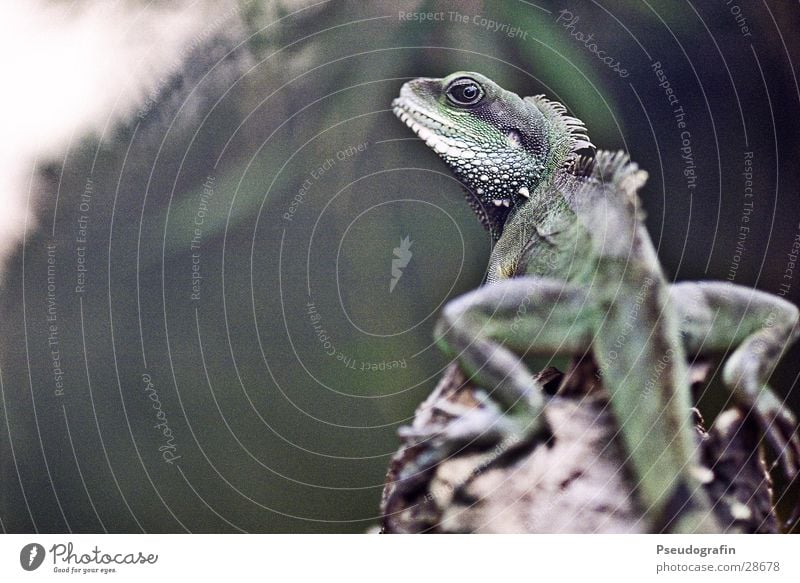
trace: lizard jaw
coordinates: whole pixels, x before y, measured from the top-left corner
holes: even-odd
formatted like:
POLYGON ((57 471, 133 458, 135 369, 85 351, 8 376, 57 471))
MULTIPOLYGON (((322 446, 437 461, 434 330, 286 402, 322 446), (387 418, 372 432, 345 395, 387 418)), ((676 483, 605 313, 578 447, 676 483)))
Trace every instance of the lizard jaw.
POLYGON ((454 128, 430 115, 423 113, 396 99, 393 103, 393 113, 432 149, 442 157, 468 160, 476 156, 475 152, 469 149, 466 143, 458 139, 450 137, 436 131, 438 129, 445 129, 455 132, 454 128))

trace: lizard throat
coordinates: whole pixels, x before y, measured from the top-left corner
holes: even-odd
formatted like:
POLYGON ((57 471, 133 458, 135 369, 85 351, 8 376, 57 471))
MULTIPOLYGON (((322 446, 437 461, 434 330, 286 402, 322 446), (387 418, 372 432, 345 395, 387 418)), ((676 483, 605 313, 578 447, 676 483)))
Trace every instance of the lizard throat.
POLYGON ((502 235, 504 226, 514 209, 509 206, 501 205, 493 205, 489 206, 483 203, 480 198, 465 187, 464 190, 468 203, 482 225, 490 234, 495 243, 502 235))
MULTIPOLYGON (((471 186, 464 178, 461 170, 464 164, 481 163, 486 154, 472 150, 464 141, 455 136, 459 135, 457 130, 444 120, 422 112, 401 99, 393 101, 393 112, 403 122, 436 153, 447 162, 462 183, 469 204, 481 223, 489 232, 495 241, 500 238, 504 225, 515 206, 514 198, 491 198, 484 188, 471 186)), ((529 194, 526 188, 520 191, 526 198, 529 194)))

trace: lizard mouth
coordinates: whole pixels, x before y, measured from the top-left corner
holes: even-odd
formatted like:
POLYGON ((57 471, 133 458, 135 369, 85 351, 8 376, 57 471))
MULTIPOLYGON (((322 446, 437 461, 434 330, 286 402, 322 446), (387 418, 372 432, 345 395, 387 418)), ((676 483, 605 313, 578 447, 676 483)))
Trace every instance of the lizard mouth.
POLYGON ((438 154, 454 158, 470 159, 475 157, 475 152, 469 149, 466 143, 458 139, 447 136, 446 133, 456 133, 455 128, 443 120, 434 117, 410 106, 407 102, 401 99, 395 99, 392 104, 394 114, 431 148, 438 154))

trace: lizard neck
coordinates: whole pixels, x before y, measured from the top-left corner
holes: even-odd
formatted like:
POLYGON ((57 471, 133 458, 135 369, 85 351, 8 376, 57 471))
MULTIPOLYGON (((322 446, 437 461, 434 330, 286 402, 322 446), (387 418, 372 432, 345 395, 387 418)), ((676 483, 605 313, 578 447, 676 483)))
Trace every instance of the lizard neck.
POLYGON ((560 169, 550 179, 543 182, 532 192, 530 198, 512 210, 503 226, 502 235, 497 239, 491 256, 487 274, 487 284, 519 275, 527 271, 527 261, 530 254, 538 246, 555 247, 558 243, 556 235, 572 228, 578 220, 565 194, 569 192, 569 185, 574 177, 566 170, 560 169))
POLYGON ((519 195, 514 199, 511 207, 476 208, 477 197, 468 196, 473 209, 479 217, 482 223, 490 232, 495 242, 499 242, 505 232, 507 223, 513 222, 515 217, 521 215, 529 221, 535 221, 553 215, 570 213, 569 202, 563 196, 575 190, 570 182, 578 177, 582 168, 587 165, 596 148, 585 134, 586 128, 580 120, 567 115, 566 110, 562 104, 548 100, 542 96, 524 98, 524 100, 539 113, 543 129, 542 134, 547 138, 546 156, 542 162, 543 172, 537 177, 538 183, 526 199, 519 195))
POLYGON ((491 234, 493 242, 497 243, 503 238, 508 226, 521 220, 536 224, 552 216, 570 214, 570 205, 564 194, 570 192, 571 181, 579 178, 572 173, 572 162, 573 158, 569 152, 554 150, 548 158, 545 166, 547 170, 540 182, 527 198, 518 197, 510 208, 485 205, 480 202, 478 197, 466 190, 468 202, 483 225, 491 234))

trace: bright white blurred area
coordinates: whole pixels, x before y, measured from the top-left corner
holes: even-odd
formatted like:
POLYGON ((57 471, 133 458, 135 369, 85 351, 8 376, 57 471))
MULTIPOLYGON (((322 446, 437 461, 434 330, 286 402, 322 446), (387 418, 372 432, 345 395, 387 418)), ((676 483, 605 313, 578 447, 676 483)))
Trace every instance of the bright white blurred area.
POLYGON ((6 0, 0 4, 0 50, 4 80, 0 101, 0 278, 7 260, 21 242, 26 224, 29 231, 36 226, 32 211, 37 201, 28 199, 37 167, 46 162, 58 161, 76 141, 132 114, 157 87, 160 82, 180 67, 194 41, 201 37, 208 23, 235 6, 232 0, 217 1, 203 0, 166 2, 103 0, 81 1, 6 0))

